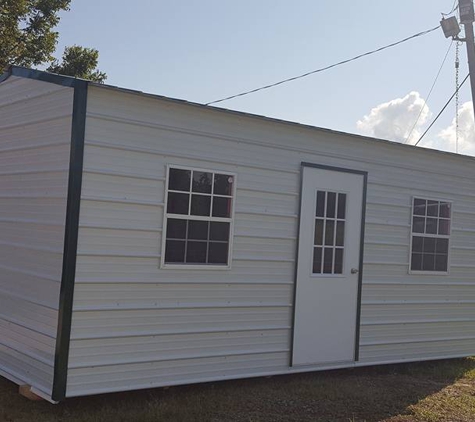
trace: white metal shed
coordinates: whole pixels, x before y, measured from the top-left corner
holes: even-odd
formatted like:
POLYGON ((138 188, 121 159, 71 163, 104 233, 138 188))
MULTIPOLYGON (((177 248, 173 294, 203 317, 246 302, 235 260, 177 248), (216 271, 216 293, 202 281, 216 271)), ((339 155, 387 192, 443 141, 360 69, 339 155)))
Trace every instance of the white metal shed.
POLYGON ((13 66, 0 79, 0 374, 53 402, 75 396, 208 381, 328 369, 475 355, 475 159, 160 97, 13 66))

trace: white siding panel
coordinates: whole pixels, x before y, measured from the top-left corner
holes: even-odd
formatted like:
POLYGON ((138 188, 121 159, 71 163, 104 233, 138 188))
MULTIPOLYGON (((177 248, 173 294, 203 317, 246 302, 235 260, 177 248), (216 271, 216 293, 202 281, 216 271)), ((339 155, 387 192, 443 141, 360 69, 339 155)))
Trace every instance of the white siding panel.
POLYGON ((475 168, 469 159, 371 141, 364 138, 258 119, 93 86, 89 94, 79 245, 67 396, 274 373, 289 372, 294 272, 300 185, 300 165, 302 161, 369 171, 365 242, 361 340, 361 357, 364 364, 475 353, 470 332, 474 327, 475 280, 473 260, 475 229, 472 217, 475 209, 475 168), (159 269, 166 166, 172 164, 237 173, 233 258, 231 269, 220 271, 159 269), (420 276, 408 274, 412 196, 441 198, 454 201, 451 270, 448 276, 420 276))
POLYGON ((23 78, 11 77, 0 84, 0 317, 0 370, 11 378, 33 386, 47 396, 51 394, 53 373, 54 349, 57 326, 65 223, 72 113, 73 89, 23 78))

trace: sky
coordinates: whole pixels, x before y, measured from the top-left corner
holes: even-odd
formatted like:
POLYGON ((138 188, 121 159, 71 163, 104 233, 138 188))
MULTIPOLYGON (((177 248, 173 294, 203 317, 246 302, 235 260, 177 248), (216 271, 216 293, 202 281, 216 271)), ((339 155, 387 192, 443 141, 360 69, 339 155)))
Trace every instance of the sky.
MULTIPOLYGON (((58 31, 60 35, 57 53, 58 58, 65 47, 73 44, 99 49, 99 69, 107 73, 109 84, 199 103, 205 103, 308 72, 386 45, 439 25, 441 14, 452 10, 455 0, 238 0, 177 0, 173 1, 151 0, 72 0, 70 11, 62 13, 58 31)), ((437 82, 429 99, 428 94, 451 43, 439 30, 362 59, 270 89, 220 103, 215 106, 347 132, 404 142, 420 115, 408 142, 415 143, 455 90, 455 42, 450 50, 437 82)), ((458 144, 460 153, 475 155, 475 139, 470 86, 468 80, 459 93, 459 119, 458 144)), ((419 145, 455 152, 455 102, 452 102, 419 145)), ((466 48, 463 43, 460 47, 460 82, 468 73, 466 48)))

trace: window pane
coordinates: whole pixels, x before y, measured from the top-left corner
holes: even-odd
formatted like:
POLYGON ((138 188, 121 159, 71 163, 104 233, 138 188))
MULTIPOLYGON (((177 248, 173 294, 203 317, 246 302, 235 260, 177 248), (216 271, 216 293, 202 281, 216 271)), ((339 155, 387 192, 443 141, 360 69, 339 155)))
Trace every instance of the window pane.
POLYGON ((231 196, 232 194, 232 189, 234 178, 235 177, 227 175, 219 174, 215 174, 214 187, 214 194, 225 195, 231 196))
POLYGON ((327 220, 326 222, 325 235, 325 245, 333 246, 334 244, 334 226, 335 222, 332 220, 327 220))
POLYGON ((346 194, 341 193, 339 194, 338 195, 338 205, 337 218, 341 219, 345 219, 346 217, 346 194))
POLYGON ((228 243, 220 243, 210 242, 209 245, 208 259, 208 263, 213 264, 228 264, 228 243))
POLYGON ((328 192, 327 197, 327 208, 326 217, 329 218, 335 218, 336 200, 336 193, 332 192, 328 192))
POLYGON ((416 215, 422 215, 422 216, 426 215, 426 200, 414 198, 414 207, 413 214, 416 215))
POLYGON ((342 274, 343 266, 343 249, 336 249, 335 252, 334 272, 336 274, 342 274))
POLYGON ((174 214, 188 214, 189 200, 189 194, 176 193, 170 192, 168 195, 167 212, 174 214))
POLYGON ((325 203, 325 192, 323 191, 317 191, 317 195, 316 212, 316 216, 319 217, 324 217, 325 203))
POLYGON ((423 249, 423 237, 417 236, 413 236, 412 243, 412 251, 422 253, 423 249))
POLYGON ((229 218, 231 215, 231 201, 233 201, 229 198, 219 197, 213 197, 213 216, 216 217, 222 217, 229 218))
POLYGON ((198 195, 193 194, 192 196, 191 205, 191 215, 204 216, 210 216, 211 198, 210 196, 198 195))
POLYGON ((171 190, 186 191, 190 191, 191 170, 187 170, 175 169, 171 168, 169 174, 169 183, 168 188, 171 190))
POLYGON ((209 222, 205 221, 199 221, 189 220, 188 227, 188 239, 203 240, 207 240, 208 238, 208 232, 209 222))
POLYGON ((165 250, 165 263, 184 263, 185 259, 185 241, 167 240, 165 250))
POLYGON ((429 218, 429 216, 426 220, 426 233, 429 234, 437 234, 437 230, 438 222, 437 218, 429 218))
POLYGON ((422 270, 427 271, 435 271, 435 255, 429 254, 425 254, 423 255, 422 266, 422 270))
POLYGON ((436 256, 435 269, 437 271, 441 271, 446 272, 448 268, 448 256, 446 255, 437 254, 436 256))
POLYGON ((442 239, 438 238, 436 241, 436 253, 439 254, 448 254, 448 248, 449 240, 447 239, 442 239))
POLYGON ((445 218, 450 218, 451 214, 450 216, 451 205, 450 203, 442 202, 440 204, 440 211, 439 216, 445 218))
POLYGON ((324 251, 323 274, 331 274, 333 269, 333 249, 331 248, 325 248, 324 251))
POLYGON ((193 174, 192 188, 193 192, 207 193, 211 193, 212 175, 212 173, 208 173, 196 171, 194 171, 193 174))
POLYGON ((413 253, 412 255, 411 264, 411 270, 416 270, 414 271, 421 270, 422 270, 422 254, 417 253, 413 253))
POLYGON ((228 241, 229 239, 230 223, 223 222, 211 222, 210 233, 210 240, 224 241, 228 241))
POLYGON ((315 223, 315 227, 314 244, 317 245, 323 245, 323 234, 324 220, 320 219, 317 219, 315 223))
POLYGON ((187 220, 175 219, 168 219, 167 222, 167 239, 173 238, 174 239, 186 239, 186 232, 187 220))
POLYGON ((425 218, 423 217, 413 217, 413 233, 424 233, 425 225, 425 218))
POLYGON ((423 239, 423 253, 426 254, 434 254, 436 249, 436 238, 433 238, 427 237, 423 239))
POLYGON ((323 249, 320 247, 316 247, 315 249, 314 247, 313 264, 313 273, 316 274, 321 274, 322 272, 322 255, 323 249))
POLYGON ((439 202, 437 201, 433 201, 429 200, 427 206, 427 215, 429 216, 433 216, 437 217, 438 216, 439 206, 439 202))
POLYGON ((450 220, 446 219, 439 219, 438 226, 438 233, 442 235, 449 235, 450 233, 450 220))
POLYGON ((189 263, 206 263, 207 242, 188 241, 187 243, 186 262, 189 263))
POLYGON ((336 246, 344 246, 344 236, 345 222, 343 221, 339 221, 337 222, 336 237, 336 246))

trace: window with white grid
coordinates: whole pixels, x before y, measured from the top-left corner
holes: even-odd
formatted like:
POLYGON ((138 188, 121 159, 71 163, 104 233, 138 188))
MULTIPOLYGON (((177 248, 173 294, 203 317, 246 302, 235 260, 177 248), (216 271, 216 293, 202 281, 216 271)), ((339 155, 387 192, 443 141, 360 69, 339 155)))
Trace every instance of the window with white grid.
POLYGON ((448 272, 449 252, 449 244, 451 228, 452 203, 448 201, 434 200, 419 198, 413 198, 412 221, 411 263, 410 267, 412 272, 439 272, 444 273, 448 272))
POLYGON ((233 217, 235 176, 227 173, 204 170, 175 167, 169 167, 167 176, 166 205, 164 220, 164 252, 162 262, 166 265, 180 265, 229 266, 230 248, 233 217))

